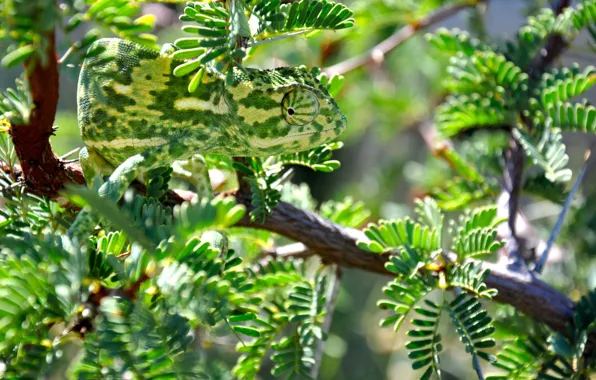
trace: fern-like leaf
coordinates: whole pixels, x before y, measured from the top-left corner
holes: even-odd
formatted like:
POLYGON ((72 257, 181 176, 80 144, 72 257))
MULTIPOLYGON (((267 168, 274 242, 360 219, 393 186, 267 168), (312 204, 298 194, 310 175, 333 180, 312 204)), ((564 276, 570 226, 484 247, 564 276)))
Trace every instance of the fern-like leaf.
MULTIPOLYGON (((238 343, 237 350, 242 356, 238 360, 233 370, 233 374, 241 379, 254 379, 261 368, 262 363, 267 353, 272 346, 276 338, 281 332, 288 322, 288 315, 276 307, 269 307, 265 304, 264 309, 266 316, 266 320, 259 318, 255 318, 253 323, 258 326, 259 336, 255 339, 248 343, 238 343)), ((231 324, 239 317, 230 317, 231 324)))
MULTIPOLYGON (((416 199, 415 204, 416 202, 415 213, 417 214, 419 222, 432 228, 439 231, 439 239, 441 238, 440 234, 443 229, 444 216, 434 199, 430 197, 426 197, 423 199, 416 199)), ((439 242, 439 246, 441 246, 441 242, 439 242)))
POLYGON ((570 180, 572 175, 571 169, 566 168, 569 158, 565 151, 565 146, 562 140, 562 135, 556 130, 554 130, 548 125, 540 129, 538 141, 536 142, 528 135, 517 128, 512 131, 513 136, 520 142, 526 153, 533 161, 537 165, 544 169, 546 178, 552 182, 566 182, 570 180))
POLYGON ((483 269, 481 263, 467 262, 461 265, 448 267, 447 276, 447 282, 450 287, 458 287, 479 297, 490 299, 497 295, 497 289, 488 288, 485 281, 491 271, 487 269, 483 269))
POLYGON ((307 379, 312 379, 310 371, 315 362, 311 359, 313 354, 309 347, 306 348, 301 345, 299 332, 294 335, 283 338, 280 342, 274 344, 272 347, 274 352, 270 359, 275 363, 271 371, 271 375, 278 377, 286 373, 289 378, 297 375, 307 379))
POLYGON ((17 124, 27 124, 29 120, 30 114, 33 107, 33 102, 27 81, 23 78, 17 78, 15 89, 9 88, 2 92, 0 92, 0 116, 0 120, 5 119, 10 123, 17 124))
POLYGON ((377 301, 377 306, 382 309, 387 310, 391 310, 394 314, 382 320, 380 324, 383 327, 394 325, 394 331, 398 331, 401 326, 415 306, 418 303, 429 293, 434 289, 433 283, 429 284, 421 277, 417 275, 407 278, 400 278, 392 281, 383 288, 383 292, 389 299, 377 301))
POLYGON ((451 229, 455 235, 452 245, 452 250, 458 254, 458 259, 460 260, 481 255, 491 254, 504 244, 496 238, 496 227, 502 220, 496 218, 497 212, 496 207, 490 206, 470 210, 460 217, 457 225, 452 225, 451 229))
POLYGON ((553 126, 569 131, 579 131, 592 133, 596 132, 596 107, 585 104, 574 104, 567 102, 547 107, 546 114, 553 120, 553 126))
POLYGON ((485 96, 481 96, 477 94, 456 96, 449 97, 447 101, 438 107, 436 120, 439 131, 446 137, 451 137, 456 135, 467 129, 485 127, 497 127, 512 124, 515 120, 515 115, 512 111, 507 109, 503 100, 493 96, 493 94, 489 93, 485 96))
POLYGON ((577 6, 573 12, 571 18, 572 18, 573 26, 576 31, 580 31, 585 28, 596 24, 596 2, 592 0, 590 1, 585 1, 577 6))
POLYGON ((335 142, 333 143, 328 143, 313 149, 307 151, 290 154, 286 154, 279 156, 277 161, 285 165, 295 165, 307 167, 315 171, 319 171, 329 173, 340 167, 340 162, 336 160, 331 159, 333 151, 339 149, 344 145, 340 142, 335 142))
POLYGON ((538 327, 534 329, 525 336, 506 343, 497 355, 497 362, 493 365, 507 373, 504 375, 496 375, 488 376, 486 380, 507 380, 511 379, 520 380, 547 379, 556 380, 561 379, 569 379, 574 374, 570 363, 563 359, 557 357, 549 348, 548 337, 549 335, 546 329, 538 327))
POLYGON ((370 224, 364 229, 364 233, 369 241, 360 240, 357 244, 363 249, 378 253, 385 252, 398 249, 399 247, 406 246, 424 253, 429 256, 440 249, 440 239, 439 232, 434 228, 422 225, 407 218, 403 220, 382 220, 377 224, 370 224))
POLYGON ((303 0, 281 4, 281 0, 264 0, 255 2, 256 4, 252 11, 261 20, 257 34, 268 36, 282 32, 287 33, 307 32, 309 31, 326 29, 337 30, 348 28, 354 25, 354 21, 351 17, 353 12, 343 4, 324 0, 303 0))
POLYGON ((365 204, 360 201, 354 201, 352 197, 347 197, 340 201, 327 201, 321 204, 319 212, 321 216, 341 225, 348 227, 357 228, 361 226, 370 216, 371 212, 365 208, 365 204))
POLYGON ((589 66, 581 73, 576 74, 563 79, 554 80, 553 75, 546 75, 543 79, 543 84, 550 83, 542 89, 540 99, 543 107, 546 108, 569 100, 574 97, 576 97, 589 90, 596 82, 596 68, 592 66, 589 66))
POLYGON ((439 28, 436 32, 426 35, 427 40, 438 49, 444 52, 453 54, 460 52, 468 56, 472 55, 478 51, 489 51, 492 49, 479 40, 470 36, 467 32, 456 29, 450 30, 443 28, 439 28))
POLYGON ((438 331, 439 324, 444 305, 438 305, 431 301, 425 299, 424 306, 415 308, 417 316, 411 321, 413 328, 406 333, 412 340, 406 343, 406 347, 409 351, 408 356, 413 362, 411 367, 415 370, 426 368, 420 378, 426 380, 430 379, 433 373, 440 377, 441 373, 440 368, 439 354, 442 350, 441 336, 438 331))
MULTIPOLYGON (((481 358, 492 363, 496 362, 496 357, 483 351, 485 349, 495 347, 495 340, 489 337, 494 331, 491 321, 493 321, 477 299, 466 294, 462 293, 446 306, 446 308, 456 329, 456 331, 461 341, 465 345, 466 351, 473 357, 473 363, 477 363, 475 358, 481 358)), ((478 367, 477 371, 482 371, 478 367)))
POLYGON ((436 200, 439 207, 444 210, 450 211, 459 210, 475 201, 485 200, 499 192, 497 186, 490 186, 486 184, 481 184, 469 181, 459 177, 455 177, 447 182, 443 188, 434 188, 431 193, 436 200))

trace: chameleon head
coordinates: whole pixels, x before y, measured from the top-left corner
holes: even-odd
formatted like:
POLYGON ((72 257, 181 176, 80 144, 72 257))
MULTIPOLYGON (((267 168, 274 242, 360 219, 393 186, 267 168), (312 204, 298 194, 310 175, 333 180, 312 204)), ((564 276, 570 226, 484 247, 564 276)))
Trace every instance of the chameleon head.
POLYGON ((236 84, 229 89, 234 104, 227 103, 232 108, 237 107, 236 112, 239 118, 238 131, 251 147, 251 155, 267 155, 297 152, 313 148, 338 137, 346 127, 346 119, 324 86, 309 72, 301 68, 282 67, 272 70, 257 70, 247 69, 245 73, 238 72, 236 84))

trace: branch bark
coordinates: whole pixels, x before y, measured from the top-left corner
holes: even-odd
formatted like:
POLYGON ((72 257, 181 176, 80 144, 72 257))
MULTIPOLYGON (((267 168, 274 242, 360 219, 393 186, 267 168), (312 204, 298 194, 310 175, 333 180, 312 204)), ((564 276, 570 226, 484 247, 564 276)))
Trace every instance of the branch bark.
MULTIPOLYGON (((366 238, 362 231, 337 225, 311 212, 303 210, 282 201, 262 225, 251 221, 248 216, 238 223, 241 227, 266 229, 303 243, 302 251, 294 244, 292 248, 293 255, 302 256, 315 253, 328 263, 334 263, 345 268, 355 268, 383 275, 393 275, 384 268, 389 256, 366 252, 356 246, 356 241, 366 238)), ((518 310, 558 331, 563 331, 573 313, 574 303, 565 295, 539 279, 530 272, 523 273, 512 271, 501 265, 483 262, 483 266, 490 269, 491 273, 487 280, 487 285, 500 291, 495 301, 511 305, 518 310)), ((250 199, 242 197, 237 200, 251 210, 250 199)))
POLYGON ((61 188, 64 182, 71 180, 78 182, 84 181, 81 171, 72 165, 64 164, 54 153, 49 141, 50 136, 54 134, 53 126, 59 97, 59 77, 57 57, 55 51, 55 37, 53 32, 45 37, 48 39, 47 62, 45 67, 36 57, 25 62, 25 68, 34 106, 27 124, 12 124, 10 132, 17 156, 19 160, 22 172, 22 179, 28 187, 43 195, 51 195, 61 188))

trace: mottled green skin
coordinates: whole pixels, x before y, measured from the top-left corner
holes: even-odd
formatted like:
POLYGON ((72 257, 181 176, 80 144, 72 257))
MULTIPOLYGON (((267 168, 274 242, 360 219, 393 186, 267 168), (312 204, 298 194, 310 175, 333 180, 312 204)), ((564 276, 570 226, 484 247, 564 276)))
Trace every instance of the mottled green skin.
POLYGON ((90 48, 91 56, 84 61, 79 81, 78 105, 81 134, 86 144, 115 167, 127 158, 148 148, 141 140, 158 137, 167 142, 181 141, 188 154, 205 153, 217 153, 235 156, 262 156, 306 150, 338 137, 346 127, 346 121, 333 99, 314 77, 304 70, 286 67, 273 70, 246 69, 246 73, 235 71, 235 84, 226 88, 224 78, 207 71, 197 90, 190 95, 187 90, 189 77, 175 77, 171 72, 180 62, 128 41, 116 39, 101 39, 90 48), (316 97, 318 114, 312 115, 312 101, 303 110, 296 108, 294 117, 305 112, 306 116, 293 124, 287 122, 295 120, 284 112, 283 101, 304 91, 316 97), (135 139, 137 143, 123 144, 123 139, 135 139))
MULTIPOLYGON (((222 76, 207 70, 195 93, 189 94, 187 90, 189 77, 175 77, 171 71, 183 61, 172 60, 169 50, 158 53, 131 42, 118 39, 100 39, 91 46, 82 66, 78 88, 78 119, 82 137, 86 146, 81 152, 80 158, 85 177, 90 182, 97 175, 112 174, 100 189, 100 195, 117 201, 135 178, 142 179, 142 174, 155 167, 171 165, 175 161, 188 159, 197 153, 218 153, 233 156, 265 156, 303 151, 318 146, 339 136, 346 127, 346 120, 334 100, 320 83, 306 70, 285 67, 269 70, 235 70, 233 83, 227 86, 222 76)), ((79 224, 87 225, 90 215, 84 213, 76 219, 79 224)))

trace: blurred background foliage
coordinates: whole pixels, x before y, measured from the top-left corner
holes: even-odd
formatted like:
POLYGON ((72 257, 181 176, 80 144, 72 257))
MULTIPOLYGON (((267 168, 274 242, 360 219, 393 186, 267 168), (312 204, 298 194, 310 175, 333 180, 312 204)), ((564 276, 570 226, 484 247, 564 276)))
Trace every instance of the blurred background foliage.
MULTIPOLYGON (((349 123, 342 140, 346 145, 333 156, 342 162, 341 168, 328 175, 299 169, 292 182, 308 182, 315 200, 341 199, 347 195, 364 202, 372 212, 371 219, 400 217, 411 213, 414 198, 443 183, 452 176, 450 168, 430 151, 425 139, 433 120, 433 111, 445 96, 442 80, 447 60, 433 52, 420 32, 383 59, 382 65, 373 64, 346 74, 344 87, 336 98, 349 123)), ((319 379, 417 379, 404 348, 407 337, 377 326, 384 313, 375 306, 386 278, 354 270, 345 270, 319 379)), ((286 65, 300 65, 326 67, 364 52, 406 24, 421 19, 437 8, 455 0, 344 0, 354 12, 355 27, 342 31, 320 33, 309 38, 298 36, 258 48, 244 63, 249 67, 268 68, 286 65)), ((596 174, 591 164, 558 246, 558 264, 548 268, 547 279, 575 299, 596 286, 596 174)), ((513 36, 529 15, 551 4, 545 0, 500 0, 487 2, 465 10, 433 27, 455 27, 466 30, 479 39, 502 41, 513 36)), ((59 110, 55 123, 58 129, 52 141, 55 152, 62 155, 82 145, 76 121, 76 85, 78 65, 62 65, 59 110)), ((157 16, 157 43, 162 44, 186 36, 180 29, 178 17, 184 5, 143 4, 143 12, 157 16)), ((454 332, 444 331, 443 375, 445 379, 467 379, 475 376, 454 332)), ((524 213, 537 229, 538 236, 546 240, 561 207, 547 201, 526 201, 522 204, 524 213)), ((582 162, 584 151, 594 142, 594 136, 565 134, 571 168, 576 172, 582 162)), ((577 63, 582 67, 596 62, 587 37, 581 35, 563 58, 563 64, 577 63)), ((20 68, 1 70, 0 88, 12 86, 20 68)), ((489 150, 500 136, 492 135, 476 143, 475 151, 489 150)), ((234 362, 233 345, 217 348, 213 354, 234 362)), ((64 53, 71 43, 61 35, 57 36, 58 51, 64 53)), ((596 102, 596 94, 592 90, 586 97, 596 102)), ((499 313, 507 315, 507 308, 500 308, 499 313)), ((104 35, 111 35, 107 30, 97 30, 104 35)), ((269 378, 268 371, 263 371, 263 378, 269 378)), ((469 141, 456 144, 475 144, 469 141)), ((82 35, 88 30, 77 30, 82 35)))

